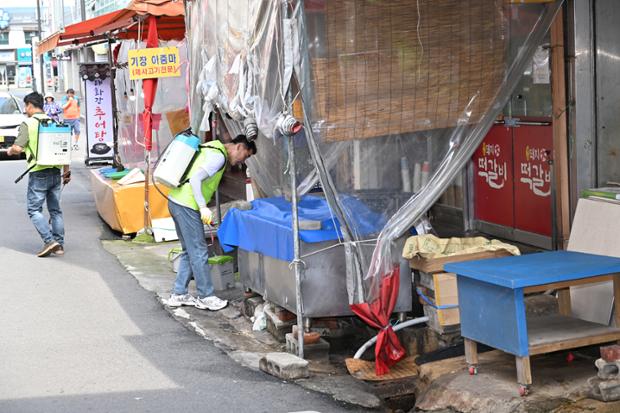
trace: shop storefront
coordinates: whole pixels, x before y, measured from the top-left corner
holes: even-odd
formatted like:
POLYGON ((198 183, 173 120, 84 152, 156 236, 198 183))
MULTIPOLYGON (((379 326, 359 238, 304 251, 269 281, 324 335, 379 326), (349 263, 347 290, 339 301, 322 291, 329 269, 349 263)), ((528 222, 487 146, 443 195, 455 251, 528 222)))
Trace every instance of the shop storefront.
POLYGON ((15 50, 0 50, 0 86, 6 87, 15 85, 16 73, 16 67, 15 50))
POLYGON ((17 64, 18 62, 17 71, 17 80, 16 82, 18 87, 23 88, 32 87, 32 51, 31 47, 26 47, 17 49, 17 64))

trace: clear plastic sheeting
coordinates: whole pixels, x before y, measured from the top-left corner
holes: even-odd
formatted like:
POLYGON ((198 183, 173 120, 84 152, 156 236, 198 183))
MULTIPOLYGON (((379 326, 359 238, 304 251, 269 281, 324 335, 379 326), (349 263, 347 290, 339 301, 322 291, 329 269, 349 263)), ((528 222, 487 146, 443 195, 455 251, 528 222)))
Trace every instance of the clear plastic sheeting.
MULTIPOLYGON (((144 109, 144 99, 141 80, 130 80, 129 73, 126 67, 128 50, 146 47, 144 42, 137 42, 133 40, 124 40, 121 44, 117 62, 120 67, 116 71, 115 79, 118 126, 118 145, 121 161, 126 168, 145 168, 144 143, 144 134, 142 116, 144 109)), ((152 163, 156 162, 163 151, 173 138, 173 131, 176 126, 169 123, 179 122, 185 115, 188 106, 187 49, 185 40, 181 41, 160 41, 160 47, 175 46, 179 47, 179 54, 181 61, 181 77, 159 78, 155 101, 153 107, 153 148, 151 154, 152 163)))
MULTIPOLYGON (((290 193, 287 175, 287 142, 279 137, 276 128, 277 121, 282 112, 291 108, 286 104, 286 85, 290 82, 294 58, 290 51, 285 57, 284 39, 283 32, 287 32, 291 46, 291 31, 297 33, 298 26, 293 30, 290 23, 285 26, 282 17, 282 1, 231 0, 197 0, 188 3, 187 25, 192 28, 189 37, 191 56, 191 126, 196 131, 209 131, 208 117, 210 111, 217 109, 222 113, 231 136, 244 132, 243 123, 248 117, 255 121, 259 129, 257 144, 261 149, 248 162, 252 177, 266 196, 277 196, 290 193)), ((305 140, 303 136, 296 138, 296 149, 300 150, 297 165, 298 178, 300 182, 314 170, 314 165, 305 148, 305 140)))
POLYGON ((278 133, 277 120, 285 112, 305 121, 305 129, 294 137, 298 188, 302 195, 319 183, 336 219, 340 220, 347 259, 347 284, 351 303, 373 300, 380 280, 398 265, 402 240, 461 172, 495 120, 541 44, 561 2, 543 4, 512 4, 507 0, 397 0, 389 2, 365 0, 315 0, 280 2, 263 0, 195 0, 189 3, 188 26, 192 28, 191 49, 192 126, 198 128, 210 109, 219 108, 230 131, 241 132, 246 118, 254 118, 259 128, 258 154, 249 161, 251 174, 265 195, 289 194, 287 143, 278 133), (354 210, 348 209, 345 199, 355 198, 387 222, 380 232, 371 235, 364 231, 354 210))
MULTIPOLYGON (((391 270, 394 265, 392 246, 395 239, 402 235, 414 223, 438 200, 442 193, 446 189, 468 162, 508 100, 512 91, 516 86, 525 70, 531 65, 532 57, 542 41, 562 3, 562 1, 544 6, 536 5, 519 5, 503 6, 503 11, 509 24, 518 24, 522 20, 514 18, 520 14, 539 14, 531 27, 520 27, 521 31, 529 29, 529 33, 524 42, 518 47, 515 55, 508 54, 502 82, 493 90, 493 97, 475 118, 473 106, 481 94, 474 94, 464 109, 457 126, 450 130, 447 149, 426 185, 409 199, 405 205, 390 218, 379 237, 366 278, 371 281, 370 295, 377 287, 377 282, 385 272, 391 270)), ((509 27, 505 38, 511 40, 509 27)))

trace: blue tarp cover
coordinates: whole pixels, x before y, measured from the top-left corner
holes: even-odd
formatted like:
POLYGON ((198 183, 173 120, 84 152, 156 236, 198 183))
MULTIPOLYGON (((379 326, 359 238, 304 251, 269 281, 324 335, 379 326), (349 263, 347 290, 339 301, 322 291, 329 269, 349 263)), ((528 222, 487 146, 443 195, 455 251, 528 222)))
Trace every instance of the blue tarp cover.
MULTIPOLYGON (((231 251, 235 246, 251 252, 255 252, 282 260, 289 261, 293 260, 293 241, 291 209, 291 204, 282 197, 257 199, 251 202, 253 208, 244 212, 233 207, 226 215, 218 231, 218 237, 225 252, 231 251)), ((301 198, 298 204, 299 221, 308 220, 321 222, 321 230, 300 230, 300 240, 306 243, 314 243, 335 240, 342 237, 338 221, 332 215, 325 199, 317 196, 308 195, 301 198)), ((348 212, 356 215, 360 223, 356 229, 364 236, 378 233, 385 224, 385 217, 370 210, 362 203, 353 197, 347 197, 343 200, 348 212)))

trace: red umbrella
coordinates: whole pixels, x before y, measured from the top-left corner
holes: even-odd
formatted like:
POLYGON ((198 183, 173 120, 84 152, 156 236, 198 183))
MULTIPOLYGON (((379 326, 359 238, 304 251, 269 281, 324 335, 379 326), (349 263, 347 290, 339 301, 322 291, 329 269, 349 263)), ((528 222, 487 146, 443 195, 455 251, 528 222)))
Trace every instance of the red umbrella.
MULTIPOLYGON (((142 87, 144 95, 144 108, 143 117, 145 137, 145 147, 146 151, 150 151, 152 148, 152 108, 155 98, 158 80, 157 78, 143 79, 142 87)), ((158 43, 157 22, 156 17, 151 15, 148 19, 149 24, 146 45, 147 48, 154 48, 158 47, 158 43)))
POLYGON ((379 330, 375 347, 375 368, 377 376, 379 376, 389 373, 389 368, 402 359, 406 354, 390 324, 389 319, 395 307, 399 291, 399 267, 395 267, 391 273, 382 279, 378 298, 370 304, 366 303, 352 304, 351 308, 354 313, 371 326, 379 330))
MULTIPOLYGON (((144 104, 143 121, 145 149, 145 162, 146 172, 145 176, 144 227, 146 232, 150 235, 151 231, 149 192, 150 168, 150 152, 152 148, 152 133, 153 121, 152 108, 155 98, 158 80, 157 78, 143 79, 142 87, 144 95, 144 104)), ((149 24, 146 45, 147 48, 158 48, 157 18, 151 14, 148 19, 149 24)))

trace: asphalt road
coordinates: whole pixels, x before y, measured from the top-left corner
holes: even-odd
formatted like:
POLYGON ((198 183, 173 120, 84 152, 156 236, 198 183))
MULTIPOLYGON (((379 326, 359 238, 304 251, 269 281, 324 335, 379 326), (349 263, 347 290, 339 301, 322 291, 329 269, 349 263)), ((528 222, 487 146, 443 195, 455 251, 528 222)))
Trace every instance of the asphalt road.
POLYGON ((66 256, 38 258, 33 254, 43 245, 26 214, 25 196, 27 179, 16 185, 12 182, 25 168, 25 161, 0 161, 0 205, 2 228, 0 232, 0 269, 2 313, 0 320, 0 412, 186 412, 288 412, 307 411, 330 412, 349 411, 327 397, 306 391, 295 385, 281 382, 270 376, 240 367, 207 341, 181 326, 164 310, 151 293, 146 292, 101 246, 99 240, 105 229, 96 212, 85 169, 74 164, 74 180, 63 192, 62 201, 66 226, 66 256))

